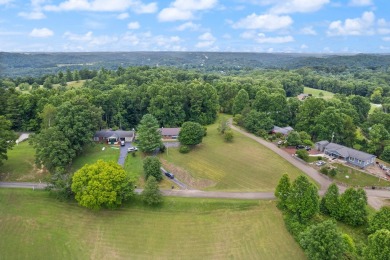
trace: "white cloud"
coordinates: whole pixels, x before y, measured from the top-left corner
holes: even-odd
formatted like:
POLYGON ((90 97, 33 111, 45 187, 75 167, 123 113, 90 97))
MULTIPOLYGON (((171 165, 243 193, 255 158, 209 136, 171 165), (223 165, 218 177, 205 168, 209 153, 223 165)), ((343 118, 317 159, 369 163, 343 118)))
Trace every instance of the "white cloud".
POLYGON ((294 38, 291 36, 282 36, 272 37, 268 37, 264 34, 263 33, 260 33, 255 37, 255 41, 259 43, 271 43, 275 44, 286 43, 294 41, 294 38))
POLYGON ((210 32, 206 32, 198 37, 199 41, 200 40, 196 45, 195 47, 198 48, 203 48, 210 47, 215 43, 216 39, 210 32))
POLYGON ((112 0, 108 1, 104 0, 68 0, 56 5, 47 5, 43 8, 47 11, 99 11, 106 12, 125 11, 130 8, 135 12, 140 13, 153 13, 157 11, 157 3, 153 2, 145 5, 141 1, 137 0, 112 0))
POLYGON ((177 0, 172 2, 168 8, 164 8, 158 15, 158 20, 164 22, 182 20, 189 20, 194 18, 194 13, 197 11, 207 10, 215 7, 217 3, 217 0, 177 0))
POLYGON ((130 22, 131 23, 128 23, 127 27, 129 27, 127 28, 131 30, 138 29, 140 28, 140 24, 137 22, 130 22))
POLYGON ((330 2, 329 0, 286 0, 282 1, 267 1, 267 3, 276 3, 269 11, 272 13, 278 14, 297 13, 308 13, 317 11, 321 9, 322 7, 330 2))
POLYGON ((382 40, 385 41, 390 41, 390 37, 383 37, 382 40))
POLYGON ((272 14, 257 15, 254 13, 244 18, 233 24, 233 28, 253 29, 257 29, 269 31, 272 31, 289 27, 293 22, 293 20, 288 16, 280 16, 272 14))
POLYGON ((331 22, 328 28, 327 34, 330 36, 347 35, 366 35, 373 34, 372 27, 375 21, 375 16, 373 12, 363 12, 362 17, 351 19, 347 19, 343 22, 339 20, 331 22))
POLYGON ((99 36, 94 36, 92 31, 90 31, 83 35, 75 34, 74 34, 70 32, 66 32, 63 36, 67 39, 74 42, 78 42, 89 45, 90 46, 101 46, 114 43, 118 41, 119 39, 118 37, 114 36, 109 36, 105 35, 99 36))
POLYGON ((378 24, 378 30, 377 28, 378 33, 383 35, 386 34, 390 34, 390 22, 388 22, 384 19, 378 19, 377 26, 378 24))
POLYGON ((117 18, 117 19, 122 20, 126 19, 130 16, 129 15, 128 13, 122 13, 118 15, 117 18))
POLYGON ((303 44, 299 47, 302 49, 307 49, 309 47, 305 44, 303 44))
POLYGON ((317 35, 317 33, 313 28, 312 26, 307 26, 309 27, 305 27, 300 30, 300 33, 306 35, 317 35))
POLYGON ((349 3, 349 5, 354 6, 366 6, 373 5, 372 0, 351 0, 349 3))
POLYGON ((192 22, 187 22, 182 24, 177 27, 176 26, 176 30, 181 31, 187 30, 188 29, 194 31, 198 30, 200 27, 200 25, 199 24, 195 24, 192 22))
POLYGON ((54 32, 47 28, 39 28, 41 29, 34 28, 30 33, 29 35, 32 37, 37 37, 44 38, 49 37, 54 35, 54 32))
POLYGON ((241 39, 242 38, 245 39, 252 39, 256 36, 256 32, 254 31, 246 31, 240 34, 241 39))
POLYGON ((46 18, 46 16, 40 11, 33 11, 28 13, 26 12, 20 12, 19 11, 18 16, 22 17, 26 19, 33 20, 37 20, 46 18))

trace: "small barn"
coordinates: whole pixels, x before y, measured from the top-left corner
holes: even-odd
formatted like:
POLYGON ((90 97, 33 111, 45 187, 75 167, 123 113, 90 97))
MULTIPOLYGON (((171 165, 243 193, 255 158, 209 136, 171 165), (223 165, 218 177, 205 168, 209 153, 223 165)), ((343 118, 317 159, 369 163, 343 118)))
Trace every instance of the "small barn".
POLYGON ((105 130, 101 130, 96 132, 93 138, 94 141, 99 142, 106 142, 109 144, 117 144, 121 141, 130 142, 134 141, 135 133, 134 131, 114 130, 106 129, 105 130))

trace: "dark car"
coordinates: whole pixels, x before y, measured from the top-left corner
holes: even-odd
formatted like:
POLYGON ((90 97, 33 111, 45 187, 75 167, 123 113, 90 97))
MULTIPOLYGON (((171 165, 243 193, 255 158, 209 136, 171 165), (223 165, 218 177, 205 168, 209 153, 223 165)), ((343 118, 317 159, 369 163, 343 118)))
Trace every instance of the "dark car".
POLYGON ((304 149, 308 151, 312 150, 311 149, 311 147, 310 146, 298 145, 297 144, 296 149, 300 150, 298 149, 304 149))
POLYGON ((174 179, 174 174, 173 174, 169 172, 165 172, 165 174, 168 178, 173 179, 174 179))

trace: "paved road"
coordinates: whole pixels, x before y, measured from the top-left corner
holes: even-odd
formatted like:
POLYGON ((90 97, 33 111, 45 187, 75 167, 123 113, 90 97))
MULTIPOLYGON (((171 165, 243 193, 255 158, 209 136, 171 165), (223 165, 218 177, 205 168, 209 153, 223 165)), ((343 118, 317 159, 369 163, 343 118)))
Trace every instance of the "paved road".
POLYGON ((166 170, 162 167, 160 168, 165 178, 166 178, 170 181, 173 182, 179 186, 180 188, 185 190, 188 189, 188 186, 182 182, 180 181, 176 178, 171 179, 165 176, 165 173, 169 171, 166 170))
POLYGON ((0 188, 21 188, 38 189, 42 189, 46 188, 47 184, 45 183, 41 183, 23 182, 0 182, 0 188))

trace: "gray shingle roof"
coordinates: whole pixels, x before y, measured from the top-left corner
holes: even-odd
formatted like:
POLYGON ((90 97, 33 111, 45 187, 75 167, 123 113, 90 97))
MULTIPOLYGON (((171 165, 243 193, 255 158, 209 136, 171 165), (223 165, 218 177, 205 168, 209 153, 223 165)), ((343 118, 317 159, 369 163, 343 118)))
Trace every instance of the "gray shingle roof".
POLYGON ((330 144, 326 145, 325 149, 332 151, 334 151, 338 153, 343 157, 347 158, 348 157, 355 158, 364 161, 366 161, 372 158, 377 156, 370 154, 347 147, 334 143, 328 143, 330 144))
POLYGON ((325 145, 329 144, 329 141, 324 140, 322 141, 316 142, 316 144, 318 144, 322 146, 325 145))
POLYGON ((178 136, 181 128, 160 128, 161 135, 166 136, 178 136))
POLYGON ((133 137, 135 132, 131 131, 117 130, 115 131, 107 129, 104 130, 96 131, 94 137, 107 138, 114 136, 118 138, 133 137))
POLYGON ((286 135, 290 132, 294 130, 293 128, 289 126, 285 127, 282 127, 274 126, 272 130, 272 132, 277 133, 281 133, 285 135, 286 135))

